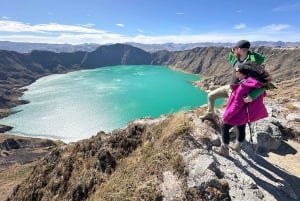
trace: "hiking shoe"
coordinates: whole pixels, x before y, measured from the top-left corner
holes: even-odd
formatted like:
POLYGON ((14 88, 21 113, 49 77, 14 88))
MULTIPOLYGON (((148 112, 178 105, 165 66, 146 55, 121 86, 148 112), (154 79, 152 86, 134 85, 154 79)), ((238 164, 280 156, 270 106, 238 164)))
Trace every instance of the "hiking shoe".
POLYGON ((241 151, 241 147, 240 143, 236 142, 238 143, 236 143, 232 145, 230 145, 230 148, 235 151, 239 153, 241 151))
POLYGON ((213 147, 213 151, 218 154, 223 156, 228 157, 229 155, 229 149, 227 147, 223 146, 219 147, 213 147))
POLYGON ((199 116, 200 119, 205 120, 214 120, 217 115, 216 114, 211 112, 207 112, 207 113, 201 116, 199 116))

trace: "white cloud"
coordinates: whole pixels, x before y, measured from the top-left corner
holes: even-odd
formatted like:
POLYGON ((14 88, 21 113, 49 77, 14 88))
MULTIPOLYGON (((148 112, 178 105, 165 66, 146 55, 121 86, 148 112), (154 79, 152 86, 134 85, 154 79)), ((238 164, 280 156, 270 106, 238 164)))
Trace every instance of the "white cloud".
POLYGON ((137 31, 141 33, 145 32, 142 30, 143 29, 138 28, 137 31))
POLYGON ((72 44, 94 43, 104 44, 111 43, 129 42, 131 38, 127 38, 124 36, 117 34, 108 33, 104 34, 82 34, 74 33, 76 34, 70 33, 62 33, 58 35, 35 35, 23 34, 21 35, 17 34, 5 36, 1 36, 1 40, 7 41, 20 42, 44 43, 63 44, 67 43, 72 44))
POLYGON ((174 14, 178 15, 184 15, 184 13, 182 12, 178 12, 174 14))
MULTIPOLYGON (((0 20, 0 36, 1 40, 6 41, 22 42, 47 43, 63 44, 66 43, 72 44, 95 43, 102 44, 132 42, 149 44, 174 43, 186 43, 209 42, 235 42, 242 39, 246 39, 250 41, 264 40, 271 41, 290 41, 292 42, 299 41, 300 36, 300 32, 295 32, 287 31, 290 25, 282 24, 277 24, 269 25, 257 30, 253 30, 252 32, 247 32, 237 29, 232 32, 223 32, 219 31, 214 33, 203 33, 191 35, 186 32, 178 35, 156 35, 156 36, 144 34, 129 36, 98 29, 92 28, 93 24, 79 25, 78 26, 72 25, 66 25, 54 23, 46 24, 40 24, 34 25, 16 21, 0 20), (281 30, 286 30, 285 33, 281 30)), ((139 33, 143 33, 143 29, 138 29, 139 33)), ((185 31, 190 30, 186 26, 185 31)))
POLYGON ((92 23, 87 23, 89 24, 84 24, 81 26, 86 27, 93 27, 95 25, 92 23))
POLYGON ((121 23, 117 23, 119 24, 116 24, 116 26, 120 27, 124 27, 125 25, 121 23))
POLYGON ((9 17, 5 16, 0 17, 3 19, 9 19, 9 17))
POLYGON ((239 23, 241 24, 234 25, 234 27, 232 28, 240 30, 241 29, 245 29, 246 27, 247 26, 243 23, 239 23))
POLYGON ((41 32, 45 33, 46 32, 67 32, 86 33, 103 33, 104 31, 93 29, 88 28, 81 26, 68 25, 56 24, 58 23, 40 24, 34 25, 26 24, 22 22, 4 20, 0 20, 0 31, 13 32, 37 32, 37 33, 41 32))
POLYGON ((270 31, 281 31, 287 29, 289 29, 291 26, 287 24, 270 24, 272 25, 268 25, 262 28, 263 30, 270 31))

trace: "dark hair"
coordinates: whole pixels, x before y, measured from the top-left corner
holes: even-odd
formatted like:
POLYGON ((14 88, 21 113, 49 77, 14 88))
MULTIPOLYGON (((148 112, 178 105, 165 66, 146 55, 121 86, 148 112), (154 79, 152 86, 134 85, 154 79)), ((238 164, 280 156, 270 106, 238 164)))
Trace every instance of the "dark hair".
POLYGON ((264 68, 264 66, 255 64, 255 63, 248 61, 249 62, 242 63, 238 65, 238 71, 243 74, 247 77, 251 77, 259 81, 263 85, 267 85, 272 79, 270 75, 264 68))

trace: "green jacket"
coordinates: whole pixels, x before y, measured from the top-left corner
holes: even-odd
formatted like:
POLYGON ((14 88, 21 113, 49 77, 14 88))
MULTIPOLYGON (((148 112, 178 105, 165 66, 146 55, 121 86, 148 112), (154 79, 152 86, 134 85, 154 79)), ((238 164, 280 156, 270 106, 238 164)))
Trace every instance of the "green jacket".
MULTIPOLYGON (((265 58, 266 57, 262 54, 257 52, 251 51, 248 52, 248 58, 247 56, 246 61, 251 61, 259 65, 260 65, 264 62, 265 58)), ((251 90, 249 94, 248 94, 253 100, 259 97, 266 89, 265 87, 260 87, 262 88, 256 88, 251 90)), ((233 56, 233 52, 231 50, 228 55, 228 59, 232 66, 233 68, 234 66, 238 60, 237 58, 233 56)))
MULTIPOLYGON (((249 51, 248 56, 246 59, 246 61, 251 61, 259 65, 260 65, 264 62, 265 58, 265 56, 263 54, 252 51, 249 51)), ((228 55, 228 59, 232 66, 233 67, 236 63, 238 60, 237 58, 233 56, 233 52, 231 50, 228 55)))

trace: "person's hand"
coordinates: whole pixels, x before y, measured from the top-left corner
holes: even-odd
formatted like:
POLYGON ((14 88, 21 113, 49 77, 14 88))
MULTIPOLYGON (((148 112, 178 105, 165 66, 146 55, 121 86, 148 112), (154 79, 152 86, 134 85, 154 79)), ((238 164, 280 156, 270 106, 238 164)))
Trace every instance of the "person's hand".
POLYGON ((253 99, 249 96, 245 96, 247 97, 243 97, 243 101, 246 103, 249 103, 253 101, 253 99))

